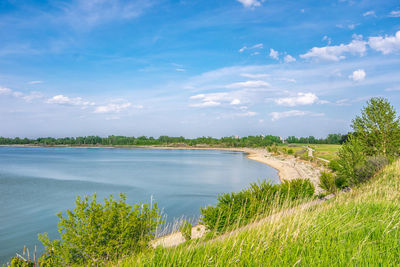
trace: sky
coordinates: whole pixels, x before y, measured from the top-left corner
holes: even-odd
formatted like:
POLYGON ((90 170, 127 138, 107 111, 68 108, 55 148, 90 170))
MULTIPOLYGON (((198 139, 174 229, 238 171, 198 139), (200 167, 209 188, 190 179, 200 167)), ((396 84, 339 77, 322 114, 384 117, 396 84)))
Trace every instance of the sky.
POLYGON ((285 137, 290 135, 323 137, 330 133, 346 133, 351 130, 351 121, 371 97, 386 97, 400 113, 400 5, 399 1, 350 0, 311 1, 301 0, 175 0, 106 0, 34 1, 0 0, 0 137, 61 137, 95 135, 158 136, 162 135, 191 137, 271 134, 285 137))

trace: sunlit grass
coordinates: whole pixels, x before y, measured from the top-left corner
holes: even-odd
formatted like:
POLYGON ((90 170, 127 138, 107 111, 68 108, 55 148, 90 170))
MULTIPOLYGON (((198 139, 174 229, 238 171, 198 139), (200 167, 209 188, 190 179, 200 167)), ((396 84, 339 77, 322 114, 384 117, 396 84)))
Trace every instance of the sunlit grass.
POLYGON ((400 160, 388 167, 369 182, 348 193, 341 193, 331 200, 306 208, 296 208, 290 212, 282 213, 267 218, 261 223, 243 228, 231 235, 226 235, 209 240, 196 240, 186 243, 174 248, 160 248, 146 251, 141 254, 124 259, 119 265, 128 266, 218 266, 317 266, 399 266, 400 259, 400 160))

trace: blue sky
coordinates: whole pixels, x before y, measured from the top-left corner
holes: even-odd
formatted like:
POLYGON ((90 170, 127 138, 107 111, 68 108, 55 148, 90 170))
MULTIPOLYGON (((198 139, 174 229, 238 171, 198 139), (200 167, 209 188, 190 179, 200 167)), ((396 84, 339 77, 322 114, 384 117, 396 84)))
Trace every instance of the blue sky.
POLYGON ((302 136, 312 135, 321 137, 333 132, 345 133, 350 130, 350 122, 371 96, 382 96, 388 98, 394 107, 400 112, 400 5, 398 1, 347 0, 315 1, 240 0, 198 1, 136 0, 126 1, 118 0, 30 1, 0 0, 0 136, 19 137, 102 135, 156 136, 163 135, 188 137, 271 134, 283 136, 293 135, 302 136))

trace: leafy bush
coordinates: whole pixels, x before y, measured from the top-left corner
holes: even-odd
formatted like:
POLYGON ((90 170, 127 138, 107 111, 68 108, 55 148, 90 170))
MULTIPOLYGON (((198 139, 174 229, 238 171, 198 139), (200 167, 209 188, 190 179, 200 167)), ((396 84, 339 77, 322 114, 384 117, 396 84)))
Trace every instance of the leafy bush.
POLYGON ((339 157, 338 161, 339 167, 338 172, 337 170, 339 180, 342 181, 342 186, 353 185, 358 183, 357 174, 358 170, 365 164, 366 157, 365 159, 364 149, 360 140, 354 136, 350 136, 347 142, 344 143, 338 152, 339 157))
POLYGON ((39 239, 44 245, 46 252, 42 256, 41 261, 41 265, 45 266, 62 265, 95 265, 99 262, 114 260, 131 253, 139 251, 147 246, 149 242, 154 236, 157 226, 161 223, 157 205, 155 204, 151 207, 147 204, 137 204, 132 207, 126 203, 127 196, 121 193, 119 201, 114 200, 112 194, 108 200, 106 197, 104 205, 97 203, 95 193, 90 200, 88 195, 82 199, 78 196, 75 202, 76 206, 73 211, 67 210, 67 217, 63 217, 61 212, 57 214, 60 220, 58 224, 58 228, 61 235, 61 239, 52 241, 48 238, 47 233, 39 235, 39 239))
POLYGON ((333 174, 331 173, 326 172, 322 172, 320 178, 320 182, 319 186, 323 189, 330 193, 331 193, 335 192, 337 188, 336 187, 335 178, 333 174))
POLYGON ((294 154, 294 150, 292 149, 288 149, 287 153, 290 155, 294 154))
POLYGON ((357 173, 356 177, 357 183, 361 183, 364 182, 370 178, 374 176, 374 174, 380 170, 389 163, 388 159, 386 157, 382 156, 376 156, 372 157, 368 157, 363 165, 358 167, 357 169, 357 173))
POLYGON ((18 257, 13 257, 12 259, 11 257, 10 265, 8 266, 13 267, 34 267, 35 265, 35 263, 33 261, 29 260, 24 260, 18 257))
POLYGON ((187 241, 191 239, 192 225, 188 222, 190 221, 184 220, 182 224, 179 229, 182 235, 185 239, 187 241))
POLYGON ((201 208, 201 219, 206 228, 218 232, 223 232, 236 226, 240 226, 248 223, 259 215, 264 214, 285 202, 311 198, 314 193, 314 187, 309 180, 296 179, 291 181, 285 181, 281 184, 274 185, 265 181, 251 184, 249 188, 236 193, 223 193, 218 196, 218 203, 214 206, 209 206, 205 208, 201 208))
POLYGON ((338 161, 339 160, 334 159, 332 160, 328 163, 328 167, 334 172, 336 172, 340 169, 340 165, 338 161))

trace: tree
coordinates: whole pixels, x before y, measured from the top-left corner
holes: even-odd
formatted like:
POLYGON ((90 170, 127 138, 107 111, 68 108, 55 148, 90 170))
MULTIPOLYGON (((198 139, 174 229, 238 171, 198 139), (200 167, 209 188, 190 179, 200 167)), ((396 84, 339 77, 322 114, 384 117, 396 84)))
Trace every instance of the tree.
POLYGON ((382 155, 391 159, 399 153, 400 143, 400 127, 399 118, 396 117, 396 113, 394 109, 390 104, 386 98, 372 98, 367 102, 367 106, 362 109, 361 116, 357 116, 352 122, 352 127, 357 137, 362 143, 365 148, 365 153, 370 156, 382 155))

